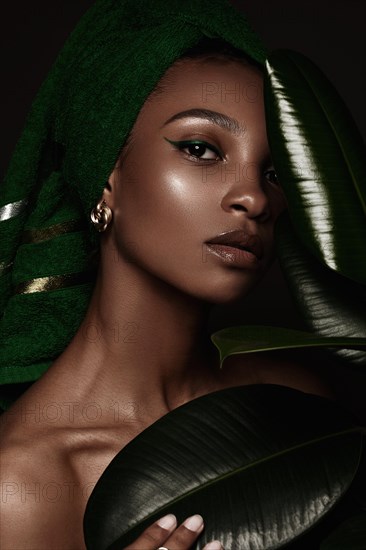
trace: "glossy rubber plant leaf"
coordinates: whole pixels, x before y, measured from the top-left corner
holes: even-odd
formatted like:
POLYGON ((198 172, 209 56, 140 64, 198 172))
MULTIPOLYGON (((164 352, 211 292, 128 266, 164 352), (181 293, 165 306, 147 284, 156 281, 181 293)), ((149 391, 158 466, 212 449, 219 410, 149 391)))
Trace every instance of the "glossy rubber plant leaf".
POLYGON ((161 418, 137 436, 116 456, 100 478, 88 502, 84 519, 84 533, 88 550, 120 550, 135 540, 142 530, 167 513, 175 513, 179 522, 196 512, 205 518, 205 531, 193 548, 201 548, 210 540, 219 539, 226 550, 244 549, 271 550, 298 538, 319 522, 333 507, 349 487, 357 471, 362 451, 362 435, 343 410, 331 401, 277 385, 254 385, 226 389, 200 397, 181 406, 161 418))
POLYGON ((269 326, 246 326, 244 325, 225 328, 212 334, 211 339, 220 352, 220 366, 221 368, 226 357, 235 354, 239 354, 275 350, 314 347, 324 347, 329 348, 337 347, 355 349, 361 348, 366 350, 366 337, 362 338, 332 337, 324 337, 308 332, 284 328, 269 326))
POLYGON ((320 546, 320 550, 365 550, 366 546, 366 512, 363 513, 348 519, 339 526, 320 546))
MULTIPOLYGON (((356 338, 355 342, 366 337, 366 286, 355 282, 331 270, 319 262, 306 248, 301 242, 292 229, 288 218, 285 214, 276 224, 276 233, 277 251, 284 276, 288 284, 289 289, 307 327, 319 336, 343 338, 356 338)), ((331 353, 336 353, 338 357, 347 364, 357 366, 366 366, 366 355, 364 351, 351 349, 337 350, 333 349, 331 353)))
POLYGON ((264 91, 268 137, 274 166, 287 198, 292 224, 300 239, 314 256, 330 268, 355 281, 366 284, 366 151, 360 134, 342 99, 329 81, 317 66, 302 54, 289 50, 274 50, 267 59, 264 91))

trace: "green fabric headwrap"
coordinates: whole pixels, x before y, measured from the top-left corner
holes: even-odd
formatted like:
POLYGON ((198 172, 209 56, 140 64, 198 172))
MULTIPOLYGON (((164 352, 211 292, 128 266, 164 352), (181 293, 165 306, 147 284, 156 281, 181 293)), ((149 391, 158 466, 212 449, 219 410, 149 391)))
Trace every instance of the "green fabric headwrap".
POLYGON ((167 68, 187 49, 206 36, 220 38, 242 51, 260 63, 264 62, 266 53, 260 40, 249 26, 246 19, 225 0, 98 0, 80 21, 68 40, 36 98, 1 189, 0 202, 0 241, 2 245, 0 260, 0 307, 2 312, 0 350, 0 406, 6 408, 25 387, 24 383, 36 380, 66 347, 75 333, 86 311, 95 278, 92 252, 98 247, 98 238, 89 221, 89 213, 100 197, 125 141, 145 100, 167 68))

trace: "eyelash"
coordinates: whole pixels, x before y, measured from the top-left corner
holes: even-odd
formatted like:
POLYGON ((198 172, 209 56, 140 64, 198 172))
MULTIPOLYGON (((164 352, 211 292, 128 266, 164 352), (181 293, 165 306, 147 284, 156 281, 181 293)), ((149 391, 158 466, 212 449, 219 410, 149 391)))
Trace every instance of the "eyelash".
MULTIPOLYGON (((224 155, 217 149, 213 146, 204 141, 196 140, 191 140, 175 141, 164 138, 182 152, 190 146, 200 145, 209 150, 213 152, 217 155, 216 159, 205 159, 196 156, 189 153, 185 153, 190 159, 194 159, 194 162, 210 162, 219 160, 223 160, 224 155)), ((275 170, 271 169, 264 172, 264 176, 272 173, 275 175, 276 181, 275 183, 269 182, 273 185, 278 186, 280 185, 275 170)))
POLYGON ((217 149, 213 146, 204 141, 197 140, 193 140, 175 141, 165 138, 168 142, 175 146, 179 150, 184 152, 184 150, 191 146, 202 146, 206 149, 211 151, 217 155, 215 159, 214 158, 206 159, 197 156, 186 152, 185 153, 188 157, 196 162, 210 162, 219 160, 223 160, 223 154, 217 149))

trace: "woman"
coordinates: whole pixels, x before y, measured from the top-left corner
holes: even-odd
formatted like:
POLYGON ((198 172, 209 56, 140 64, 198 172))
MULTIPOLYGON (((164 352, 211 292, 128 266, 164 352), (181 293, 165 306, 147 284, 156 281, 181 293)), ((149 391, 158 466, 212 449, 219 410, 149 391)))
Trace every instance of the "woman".
MULTIPOLYGON (((99 0, 74 32, 39 95, 7 176, 1 204, 8 246, 5 266, 13 281, 4 280, 4 320, 3 377, 9 405, 10 382, 24 383, 43 375, 2 416, 4 499, 2 548, 84 549, 82 522, 87 500, 98 478, 118 451, 161 416, 194 398, 230 386, 258 383, 275 383, 322 395, 331 394, 326 384, 288 355, 231 356, 220 371, 219 358, 204 330, 211 304, 230 304, 250 291, 267 271, 274 257, 274 223, 287 204, 272 165, 266 134, 262 92, 264 51, 242 17, 221 0, 204 3, 169 4, 169 14, 163 1, 146 3, 99 0), (97 278, 87 270, 92 264, 89 254, 97 244, 97 278), (92 208, 92 222, 84 228, 92 208)), ((188 549, 204 529, 203 519, 193 511, 188 523, 178 526, 173 515, 150 527, 129 549, 152 548, 188 549)), ((221 548, 218 540, 205 548, 221 548)))

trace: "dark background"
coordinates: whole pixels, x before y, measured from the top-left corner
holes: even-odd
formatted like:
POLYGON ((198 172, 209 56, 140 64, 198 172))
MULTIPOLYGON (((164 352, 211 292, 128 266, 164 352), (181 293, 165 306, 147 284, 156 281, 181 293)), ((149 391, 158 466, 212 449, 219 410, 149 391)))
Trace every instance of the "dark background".
MULTIPOLYGON (((366 37, 365 28, 366 2, 362 0, 279 0, 275 1, 255 0, 232 0, 233 4, 246 13, 253 26, 262 37, 269 48, 285 47, 299 51, 307 55, 317 63, 333 82, 348 105, 365 137, 366 133, 366 74, 365 67, 366 37)), ((80 17, 92 4, 92 0, 20 0, 2 6, 1 40, 2 44, 1 129, 1 168, 3 173, 9 160, 12 150, 19 135, 27 112, 35 94, 62 45, 80 17)), ((236 307, 213 308, 212 329, 236 322, 255 324, 271 324, 296 328, 303 326, 294 309, 278 267, 276 264, 266 278, 248 298, 236 307)))

